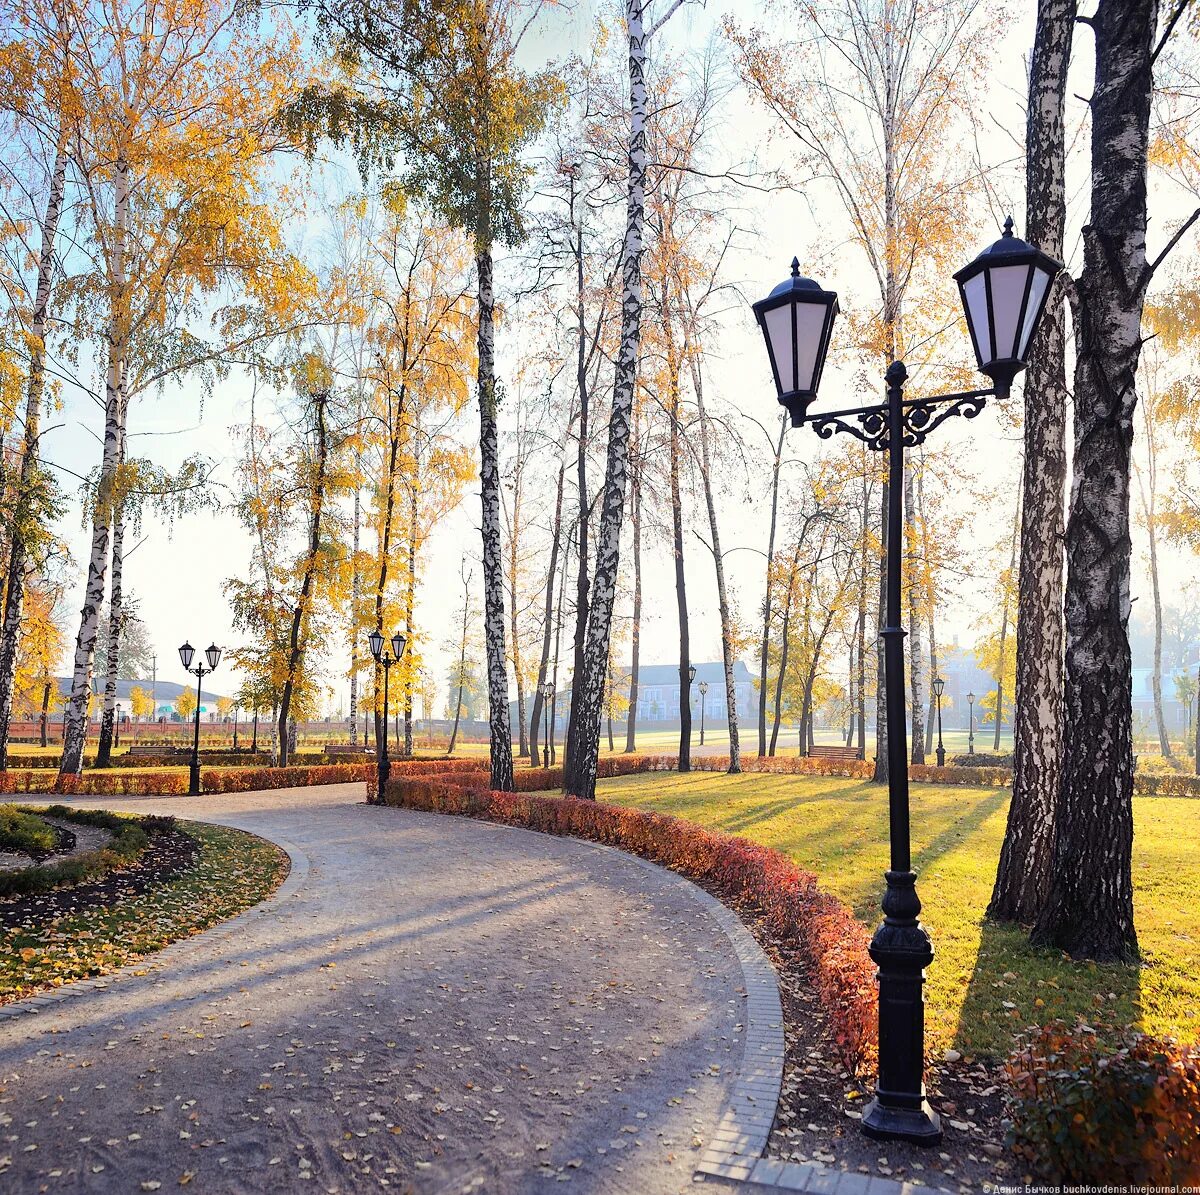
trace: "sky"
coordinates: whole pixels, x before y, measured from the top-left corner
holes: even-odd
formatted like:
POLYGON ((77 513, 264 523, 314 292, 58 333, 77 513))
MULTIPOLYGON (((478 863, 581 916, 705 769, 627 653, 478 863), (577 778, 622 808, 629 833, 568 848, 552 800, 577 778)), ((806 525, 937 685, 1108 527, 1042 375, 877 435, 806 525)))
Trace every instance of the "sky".
MULTIPOLYGON (((126 585, 139 599, 139 612, 158 651, 159 678, 184 681, 176 649, 186 639, 199 649, 212 641, 228 648, 238 641, 222 591, 225 579, 246 571, 250 541, 231 513, 190 514, 170 528, 149 518, 137 536, 127 535, 126 585)), ((828 195, 815 188, 804 194, 747 194, 738 198, 749 234, 731 272, 749 300, 764 295, 787 274, 791 257, 820 262, 822 284, 847 296, 863 290, 864 266, 853 247, 830 245, 829 230, 843 223, 828 195)), ((137 402, 130 414, 130 451, 170 466, 197 452, 216 462, 215 483, 231 485, 236 448, 229 430, 247 421, 251 391, 247 379, 236 372, 206 397, 187 379, 137 402)), ((462 553, 479 554, 479 490, 473 486, 432 539, 419 597, 418 623, 425 626, 427 668, 440 683, 448 660, 440 645, 452 635, 462 553)), ((759 333, 748 306, 731 309, 710 364, 712 398, 773 425, 778 410, 759 333)), ((762 468, 749 482, 762 499, 748 503, 740 485, 722 497, 720 513, 731 583, 745 621, 753 626, 761 599, 766 538, 766 441, 748 426, 748 442, 762 451, 762 468)), ((995 157, 1010 156, 1022 133, 1026 59, 1033 34, 1034 0, 1011 4, 995 52, 984 125, 996 142, 984 151, 995 157)), ((993 410, 970 422, 952 420, 939 433, 941 443, 989 486, 1012 488, 1019 464, 1019 443, 993 410)), ((45 451, 71 485, 70 473, 86 474, 98 462, 102 410, 76 393, 51 423, 45 451)), ((647 552, 646 606, 642 637, 645 663, 674 663, 679 655, 670 548, 647 552)), ((788 147, 740 89, 727 99, 721 142, 731 160, 786 161, 788 147)), ((712 566, 707 550, 692 536, 687 565, 693 660, 719 659, 719 628, 712 566)), ((994 590, 993 554, 983 552, 976 576, 967 582, 954 605, 939 612, 942 640, 971 644, 994 590)), ((713 4, 681 8, 665 29, 673 49, 699 49, 713 35, 726 11, 749 23, 763 18, 757 4, 713 4)), ((556 59, 587 50, 593 11, 584 4, 554 14, 528 52, 556 59)), ((91 532, 81 526, 77 501, 61 526, 74 556, 77 583, 69 599, 74 637, 91 532)), ((855 378, 831 363, 820 400, 831 409, 875 397, 856 393, 855 378)), ((1073 162, 1071 228, 1079 229, 1086 211, 1086 153, 1073 162)), ((1166 601, 1189 580, 1195 565, 1168 552, 1164 568, 1166 601)), ((820 444, 806 428, 788 432, 789 456, 812 460, 820 444)), ((978 235, 961 249, 962 265, 999 234, 999 227, 982 214, 978 235)), ((1091 68, 1089 38, 1079 37, 1073 92, 1085 93, 1091 68)), ((978 543, 990 549, 1004 536, 991 512, 977 520, 978 543)), ((330 667, 331 712, 345 709, 347 685, 330 667)), ((227 662, 210 682, 216 692, 232 692, 239 678, 227 662)), ((329 190, 358 185, 355 173, 333 169, 325 177, 329 190)), ((781 510, 794 500, 800 472, 793 466, 785 473, 781 510)), ((501 327, 498 346, 500 372, 513 360, 501 327)), ((1018 184, 1001 176, 999 187, 1010 186, 1020 233, 1018 184)), ((1140 560, 1135 561, 1135 591, 1145 592, 1140 560)), ((1079 265, 1078 238, 1069 247, 1069 265, 1079 265)), ((599 395, 605 423, 612 384, 599 395)), ((1158 209, 1169 218, 1175 201, 1168 196, 1158 209)), ((316 225, 299 234, 310 241, 320 233, 316 225)), ((438 714, 445 702, 444 686, 439 685, 438 714)), ((1073 98, 1071 120, 1079 117, 1079 101, 1073 98)), ((496 271, 503 287, 504 261, 496 271)))

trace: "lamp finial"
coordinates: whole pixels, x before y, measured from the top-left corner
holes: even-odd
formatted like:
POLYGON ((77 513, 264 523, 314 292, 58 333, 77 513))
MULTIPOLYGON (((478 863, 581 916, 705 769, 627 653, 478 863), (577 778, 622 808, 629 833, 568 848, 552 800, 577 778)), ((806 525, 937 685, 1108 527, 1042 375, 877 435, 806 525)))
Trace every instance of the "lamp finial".
POLYGON ((800 271, 800 264, 797 257, 793 257, 791 264, 791 277, 799 277, 800 271))
POLYGON ((1006 219, 1004 227, 1003 234, 1006 237, 1014 237, 1014 222, 1010 214, 1006 219))

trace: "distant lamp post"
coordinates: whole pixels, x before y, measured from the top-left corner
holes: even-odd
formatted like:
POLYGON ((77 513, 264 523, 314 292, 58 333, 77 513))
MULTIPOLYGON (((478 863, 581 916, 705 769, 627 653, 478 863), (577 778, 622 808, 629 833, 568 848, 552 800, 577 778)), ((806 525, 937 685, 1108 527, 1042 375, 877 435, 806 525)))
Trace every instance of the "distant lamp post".
POLYGON ((122 714, 122 707, 118 702, 115 706, 115 717, 113 729, 113 746, 120 746, 120 726, 122 714))
POLYGON ((180 659, 185 671, 197 676, 196 705, 194 715, 194 731, 192 755, 190 764, 189 795, 197 795, 201 793, 199 751, 200 717, 202 678, 215 670, 219 663, 222 649, 212 643, 204 654, 205 659, 200 660, 194 669, 191 665, 196 652, 189 642, 185 642, 179 649, 180 659))
POLYGON ((238 724, 240 706, 236 702, 233 708, 233 728, 232 749, 235 753, 238 748, 238 724))
POLYGON ((705 742, 705 722, 706 696, 709 689, 709 685, 707 681, 701 681, 698 686, 701 697, 700 705, 701 719, 701 726, 700 745, 703 746, 705 742))
POLYGON ((384 681, 382 734, 376 734, 377 770, 378 780, 377 803, 383 803, 386 784, 390 776, 390 763, 388 746, 389 738, 389 673, 392 666, 399 662, 406 645, 406 637, 397 631, 390 640, 391 654, 385 649, 383 633, 377 628, 372 630, 368 636, 369 647, 375 662, 384 668, 384 681))
POLYGON ((937 764, 939 768, 945 766, 945 751, 942 736, 942 698, 945 687, 945 682, 943 678, 937 677, 932 680, 932 686, 936 701, 938 736, 938 742, 936 752, 937 764))
POLYGON ((1062 264, 1014 236, 1010 219, 1001 238, 955 275, 979 370, 993 382, 990 388, 906 400, 907 367, 894 360, 885 373, 886 401, 822 414, 812 414, 838 308, 838 296, 800 274, 798 259, 792 259, 790 277, 752 307, 764 339, 779 403, 789 411, 794 428, 808 423, 823 440, 843 432, 888 455, 886 562, 885 688, 889 787, 890 864, 882 906, 885 918, 873 937, 869 953, 879 968, 879 1060, 876 1093, 860 1122, 867 1135, 933 1145, 942 1138, 941 1122, 924 1097, 924 972, 933 958, 932 944, 919 919, 920 908, 911 861, 902 605, 903 485, 905 448, 921 445, 930 433, 952 415, 975 418, 991 396, 1008 397, 1014 376, 1022 369, 1052 283, 1062 264))
POLYGON ((544 736, 545 740, 543 754, 545 767, 550 768, 553 748, 553 723, 551 717, 551 703, 555 693, 554 684, 547 679, 542 685, 544 736))
POLYGON ((972 691, 967 694, 969 705, 969 727, 968 754, 973 755, 974 751, 973 716, 973 706, 976 696, 972 691))

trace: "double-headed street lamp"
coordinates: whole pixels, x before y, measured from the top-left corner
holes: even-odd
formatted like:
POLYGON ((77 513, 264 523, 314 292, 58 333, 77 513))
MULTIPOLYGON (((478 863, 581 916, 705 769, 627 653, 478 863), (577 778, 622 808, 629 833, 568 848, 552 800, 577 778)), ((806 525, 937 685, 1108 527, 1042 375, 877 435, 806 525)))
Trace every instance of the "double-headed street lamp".
POLYGON ((708 681, 702 681, 697 685, 701 696, 700 708, 701 716, 701 726, 700 745, 703 746, 705 741, 705 716, 706 696, 709 688, 708 681))
POLYGON ((215 670, 219 663, 222 649, 213 643, 204 653, 208 666, 205 668, 205 660, 201 659, 193 669, 192 664, 195 651, 188 641, 178 649, 181 662, 185 670, 197 676, 196 706, 194 716, 194 733, 189 782, 189 795, 200 795, 200 776, 199 747, 201 690, 203 676, 215 670))
POLYGON ((542 684, 544 739, 543 755, 545 767, 549 768, 551 764, 553 725, 551 718, 551 703, 554 696, 555 688, 552 681, 546 680, 542 684))
POLYGON ((939 768, 945 766, 945 751, 942 736, 942 698, 945 687, 944 678, 936 677, 932 681, 932 686, 936 701, 938 736, 938 742, 936 752, 937 764, 939 768))
POLYGON ((375 662, 384 668, 384 687, 382 733, 376 735, 378 782, 377 800, 382 804, 385 793, 385 786, 390 775, 389 743, 389 703, 388 682, 390 667, 399 662, 406 646, 406 637, 397 631, 390 640, 391 654, 386 651, 382 632, 377 628, 372 630, 368 636, 370 650, 375 662))
POLYGON ((1060 263, 1013 235, 1011 218, 1001 238, 955 275, 979 369, 993 381, 990 388, 905 400, 906 367, 902 361, 891 362, 886 372, 886 402, 823 414, 812 414, 838 308, 838 297, 800 274, 798 260, 792 259, 792 275, 752 308, 764 335, 779 402, 791 413, 792 427, 810 424, 821 439, 842 431, 856 437, 873 450, 888 452, 888 493, 886 541, 885 685, 889 790, 890 868, 885 874, 884 917, 872 940, 869 953, 879 968, 879 1063, 876 1093, 860 1121, 868 1136, 934 1144, 942 1137, 941 1122, 924 1097, 923 975, 934 955, 929 935, 919 921, 920 909, 911 862, 902 612, 903 477, 905 449, 921 444, 936 427, 953 415, 976 417, 989 396, 1008 397, 1014 377, 1026 366, 1028 350, 1060 263))
POLYGON ((967 694, 969 705, 969 728, 968 755, 974 755, 973 711, 973 706, 976 696, 972 691, 967 694))

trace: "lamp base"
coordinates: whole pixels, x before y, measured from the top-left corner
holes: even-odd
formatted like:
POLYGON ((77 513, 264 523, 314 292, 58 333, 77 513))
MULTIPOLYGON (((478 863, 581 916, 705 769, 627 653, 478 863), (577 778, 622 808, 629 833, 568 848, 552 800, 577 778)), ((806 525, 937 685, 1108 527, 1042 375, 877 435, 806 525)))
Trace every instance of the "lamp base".
POLYGON ((867 1105, 861 1123, 863 1133, 872 1138, 882 1140, 901 1140, 918 1145, 931 1146, 941 1142, 943 1135, 940 1117, 923 1098, 918 1107, 907 1107, 884 1104, 878 1096, 867 1105))

